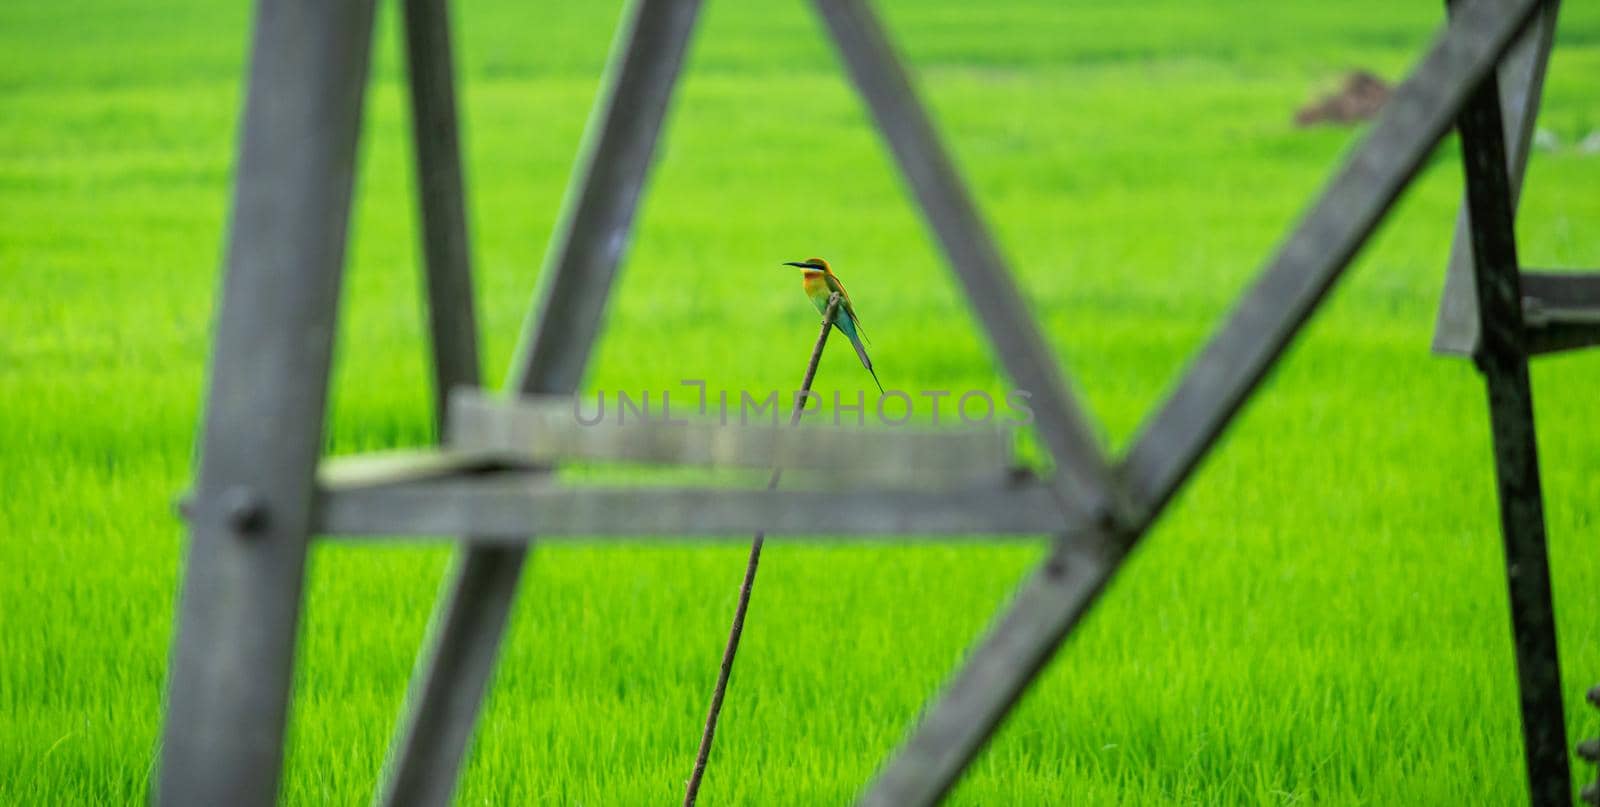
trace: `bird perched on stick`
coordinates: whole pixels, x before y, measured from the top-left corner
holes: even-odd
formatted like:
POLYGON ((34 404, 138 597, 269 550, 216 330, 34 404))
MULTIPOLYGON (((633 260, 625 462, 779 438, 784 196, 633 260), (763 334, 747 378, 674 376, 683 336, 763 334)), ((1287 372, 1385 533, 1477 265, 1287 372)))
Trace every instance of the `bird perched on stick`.
POLYGON ((850 340, 863 366, 872 376, 882 394, 884 390, 877 378, 871 361, 863 344, 864 333, 860 326, 860 322, 849 295, 826 261, 820 258, 811 258, 798 262, 787 262, 783 265, 803 269, 803 289, 818 310, 825 315, 830 296, 836 292, 840 295, 841 303, 832 325, 850 340))

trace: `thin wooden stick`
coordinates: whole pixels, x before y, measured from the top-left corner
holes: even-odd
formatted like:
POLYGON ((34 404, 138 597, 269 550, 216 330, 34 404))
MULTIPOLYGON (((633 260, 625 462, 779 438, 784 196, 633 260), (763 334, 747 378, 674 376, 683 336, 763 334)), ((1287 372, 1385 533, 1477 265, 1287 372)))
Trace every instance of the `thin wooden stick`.
MULTIPOLYGON (((695 804, 708 760, 718 719, 740 640, 766 533, 762 531, 755 534, 751 547, 733 619, 691 777, 687 783, 683 807, 691 807, 695 804)), ((804 395, 809 392, 813 381, 840 303, 840 295, 836 292, 831 295, 822 319, 821 328, 802 379, 790 420, 791 427, 799 423, 804 410, 804 395)), ((774 467, 766 489, 771 490, 777 488, 782 472, 781 467, 774 467)))

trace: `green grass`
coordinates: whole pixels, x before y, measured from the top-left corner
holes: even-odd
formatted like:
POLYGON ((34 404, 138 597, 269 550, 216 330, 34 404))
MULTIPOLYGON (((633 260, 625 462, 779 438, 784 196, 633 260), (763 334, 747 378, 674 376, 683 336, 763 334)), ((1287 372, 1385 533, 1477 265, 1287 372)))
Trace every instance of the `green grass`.
MULTIPOLYGON (((1450 140, 1273 377, 954 793, 955 804, 1517 803, 1523 796, 1512 659, 1482 389, 1469 365, 1429 357, 1427 345, 1461 180, 1450 140)), ((248 21, 243 4, 14 1, 0 6, 0 540, 0 804, 94 804, 142 801, 151 785, 183 532, 170 503, 188 484, 227 203, 248 21)), ((1292 129, 1292 109, 1353 65, 1399 77, 1443 15, 1437 3, 1012 3, 900 2, 884 10, 1031 301, 1114 447, 1122 448, 1353 140, 1350 131, 1292 129)), ((804 5, 709 2, 587 389, 658 389, 699 377, 715 388, 767 390, 794 384, 816 317, 776 263, 820 253, 835 262, 867 320, 884 383, 903 389, 1004 389, 1005 383, 804 5)), ((463 803, 670 803, 686 777, 745 554, 741 547, 647 544, 542 546, 534 555, 461 792, 463 803)), ((770 545, 705 792, 707 804, 845 802, 891 750, 1042 549, 1032 544, 858 547, 781 542, 770 545)), ((476 267, 489 375, 498 384, 526 309, 616 17, 616 4, 478 2, 458 13, 476 267)), ((284 795, 295 804, 359 803, 370 793, 448 552, 399 544, 382 550, 313 550, 284 795)), ((385 8, 369 101, 328 443, 337 454, 430 441, 405 112, 393 12, 385 8)), ((1577 695, 1600 677, 1595 532, 1600 521, 1600 434, 1593 428, 1598 356, 1541 359, 1534 372, 1571 733, 1596 735, 1600 722, 1577 695)), ((1518 227, 1530 265, 1600 266, 1600 156, 1536 153, 1518 227)), ((1570 142, 1599 127, 1600 17, 1594 4, 1568 2, 1541 123, 1570 142)), ((823 395, 869 383, 846 351, 831 352, 818 379, 823 395)))

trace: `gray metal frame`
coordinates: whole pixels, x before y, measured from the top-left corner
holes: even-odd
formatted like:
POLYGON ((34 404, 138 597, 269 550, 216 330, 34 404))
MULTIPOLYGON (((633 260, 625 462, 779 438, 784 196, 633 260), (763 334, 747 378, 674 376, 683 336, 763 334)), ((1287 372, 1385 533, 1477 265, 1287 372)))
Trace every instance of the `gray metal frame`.
MULTIPOLYGON (((1563 325, 1551 344, 1579 343, 1600 284, 1532 275, 1519 291, 1508 219, 1554 22, 1554 0, 1465 0, 1375 123, 1119 463, 1107 457, 968 195, 881 24, 863 0, 814 0, 815 6, 944 253, 1017 387, 1031 390, 1038 432, 1055 463, 1052 475, 1002 474, 936 481, 935 488, 862 491, 572 488, 559 484, 534 460, 472 439, 470 448, 318 466, 329 359, 371 22, 371 1, 260 0, 230 247, 169 693, 159 799, 164 804, 271 802, 277 790, 306 546, 311 535, 464 535, 419 664, 379 797, 384 804, 445 804, 453 792, 533 535, 745 535, 765 529, 793 534, 1051 535, 1055 546, 864 795, 863 805, 930 804, 944 796, 1282 354, 1460 113, 1468 171, 1469 241, 1469 265, 1485 310, 1470 309, 1492 339, 1485 339, 1509 558, 1544 557, 1525 370, 1538 321, 1563 325), (1510 87, 1512 174, 1500 136, 1496 66, 1510 87), (1526 292, 1543 304, 1523 322, 1518 305, 1526 292), (1531 478, 1535 510, 1519 507, 1531 478)), ((634 0, 620 29, 509 387, 513 395, 568 394, 577 389, 600 324, 698 10, 697 0, 634 0)), ((438 417, 444 435, 449 391, 478 385, 478 360, 446 0, 404 0, 438 417)), ((1547 583, 1520 588, 1512 577, 1525 724, 1561 715, 1547 583), (1523 652, 1523 637, 1542 631, 1550 641, 1523 652)), ((1566 788, 1564 739, 1558 733, 1527 739, 1534 801, 1546 805, 1566 788)))

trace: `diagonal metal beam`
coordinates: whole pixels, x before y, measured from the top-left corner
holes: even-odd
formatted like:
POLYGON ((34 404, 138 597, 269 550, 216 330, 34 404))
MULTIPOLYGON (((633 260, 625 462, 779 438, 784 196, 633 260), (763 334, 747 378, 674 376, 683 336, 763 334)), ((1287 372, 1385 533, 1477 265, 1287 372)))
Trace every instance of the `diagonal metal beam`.
MULTIPOLYGON (((424 290, 428 310, 437 438, 444 441, 450 419, 449 400, 454 388, 480 384, 480 367, 457 105, 449 0, 403 0, 404 28, 409 80, 425 274, 424 290)), ((380 789, 379 803, 404 803, 412 792, 424 796, 435 783, 419 783, 410 777, 429 769, 418 761, 428 742, 415 734, 417 723, 408 720, 394 742, 380 789)), ((426 656, 421 656, 412 681, 426 681, 426 656)), ((425 689, 412 689, 407 700, 414 702, 424 697, 425 689)))
POLYGON ((1134 447, 1123 467, 1138 518, 1126 534, 1092 532, 1063 545, 1005 612, 905 744, 860 800, 866 806, 934 804, 948 791, 1068 633, 1084 615, 1125 556, 1257 384, 1439 140, 1477 82, 1488 73, 1537 5, 1537 0, 1471 0, 1440 36, 1330 185, 1134 447))
POLYGON ((457 108, 448 0, 404 0, 404 23, 412 114, 412 122, 425 270, 425 299, 428 306, 434 380, 435 417, 440 437, 445 433, 450 391, 455 387, 479 385, 479 357, 457 108))
MULTIPOLYGON (((577 172, 545 264, 544 279, 536 312, 528 322, 510 386, 519 393, 572 393, 581 379, 654 153, 657 138, 699 9, 699 0, 636 0, 627 11, 612 50, 601 95, 588 126, 577 172)), ((387 805, 440 805, 448 803, 495 660, 526 554, 525 547, 471 547, 458 556, 448 588, 431 626, 420 682, 414 684, 410 713, 395 752, 392 779, 386 790, 387 805)))
POLYGON ((1102 550, 1117 543, 1101 533, 1084 533, 1078 542, 1058 544, 1055 555, 1032 574, 1002 617, 970 654, 966 663, 913 734, 858 802, 861 807, 899 807, 935 804, 953 786, 1107 582, 1120 561, 1102 550))
MULTIPOLYGON (((1527 28, 1503 60, 1497 72, 1504 122, 1504 133, 1513 213, 1516 208, 1526 171, 1559 9, 1559 0, 1548 0, 1533 24, 1527 28)), ((1437 354, 1471 356, 1479 347, 1479 323, 1467 205, 1463 200, 1456 224, 1432 347, 1437 354)))
POLYGON ((1459 117, 1481 343, 1476 358, 1487 388, 1518 679, 1525 759, 1531 802, 1536 807, 1564 807, 1573 803, 1567 746, 1528 361, 1522 318, 1523 299, 1514 231, 1514 193, 1508 176, 1500 101, 1495 78, 1489 74, 1459 117))
POLYGON ((321 0, 261 0, 256 7, 251 63, 220 308, 217 318, 197 484, 168 685, 158 804, 272 805, 278 792, 313 499, 313 477, 322 444, 327 389, 372 28, 372 0, 332 3, 321 0))
POLYGON ((1031 393, 1037 431, 1055 459, 1062 500, 1080 512, 1111 519, 1120 509, 1105 455, 1087 419, 1060 375, 1056 358, 1042 336, 999 251, 969 197, 879 20, 862 0, 815 0, 815 5, 828 28, 859 93, 871 111, 900 168, 992 342, 997 355, 1018 388, 1031 393))
POLYGON ((1207 452, 1374 230, 1446 131, 1475 84, 1488 74, 1539 5, 1538 0, 1476 0, 1465 3, 1408 79, 1401 85, 1368 135, 1344 165, 1196 361, 1156 417, 1146 425, 1124 463, 1124 479, 1143 523, 1153 519, 1207 452))

